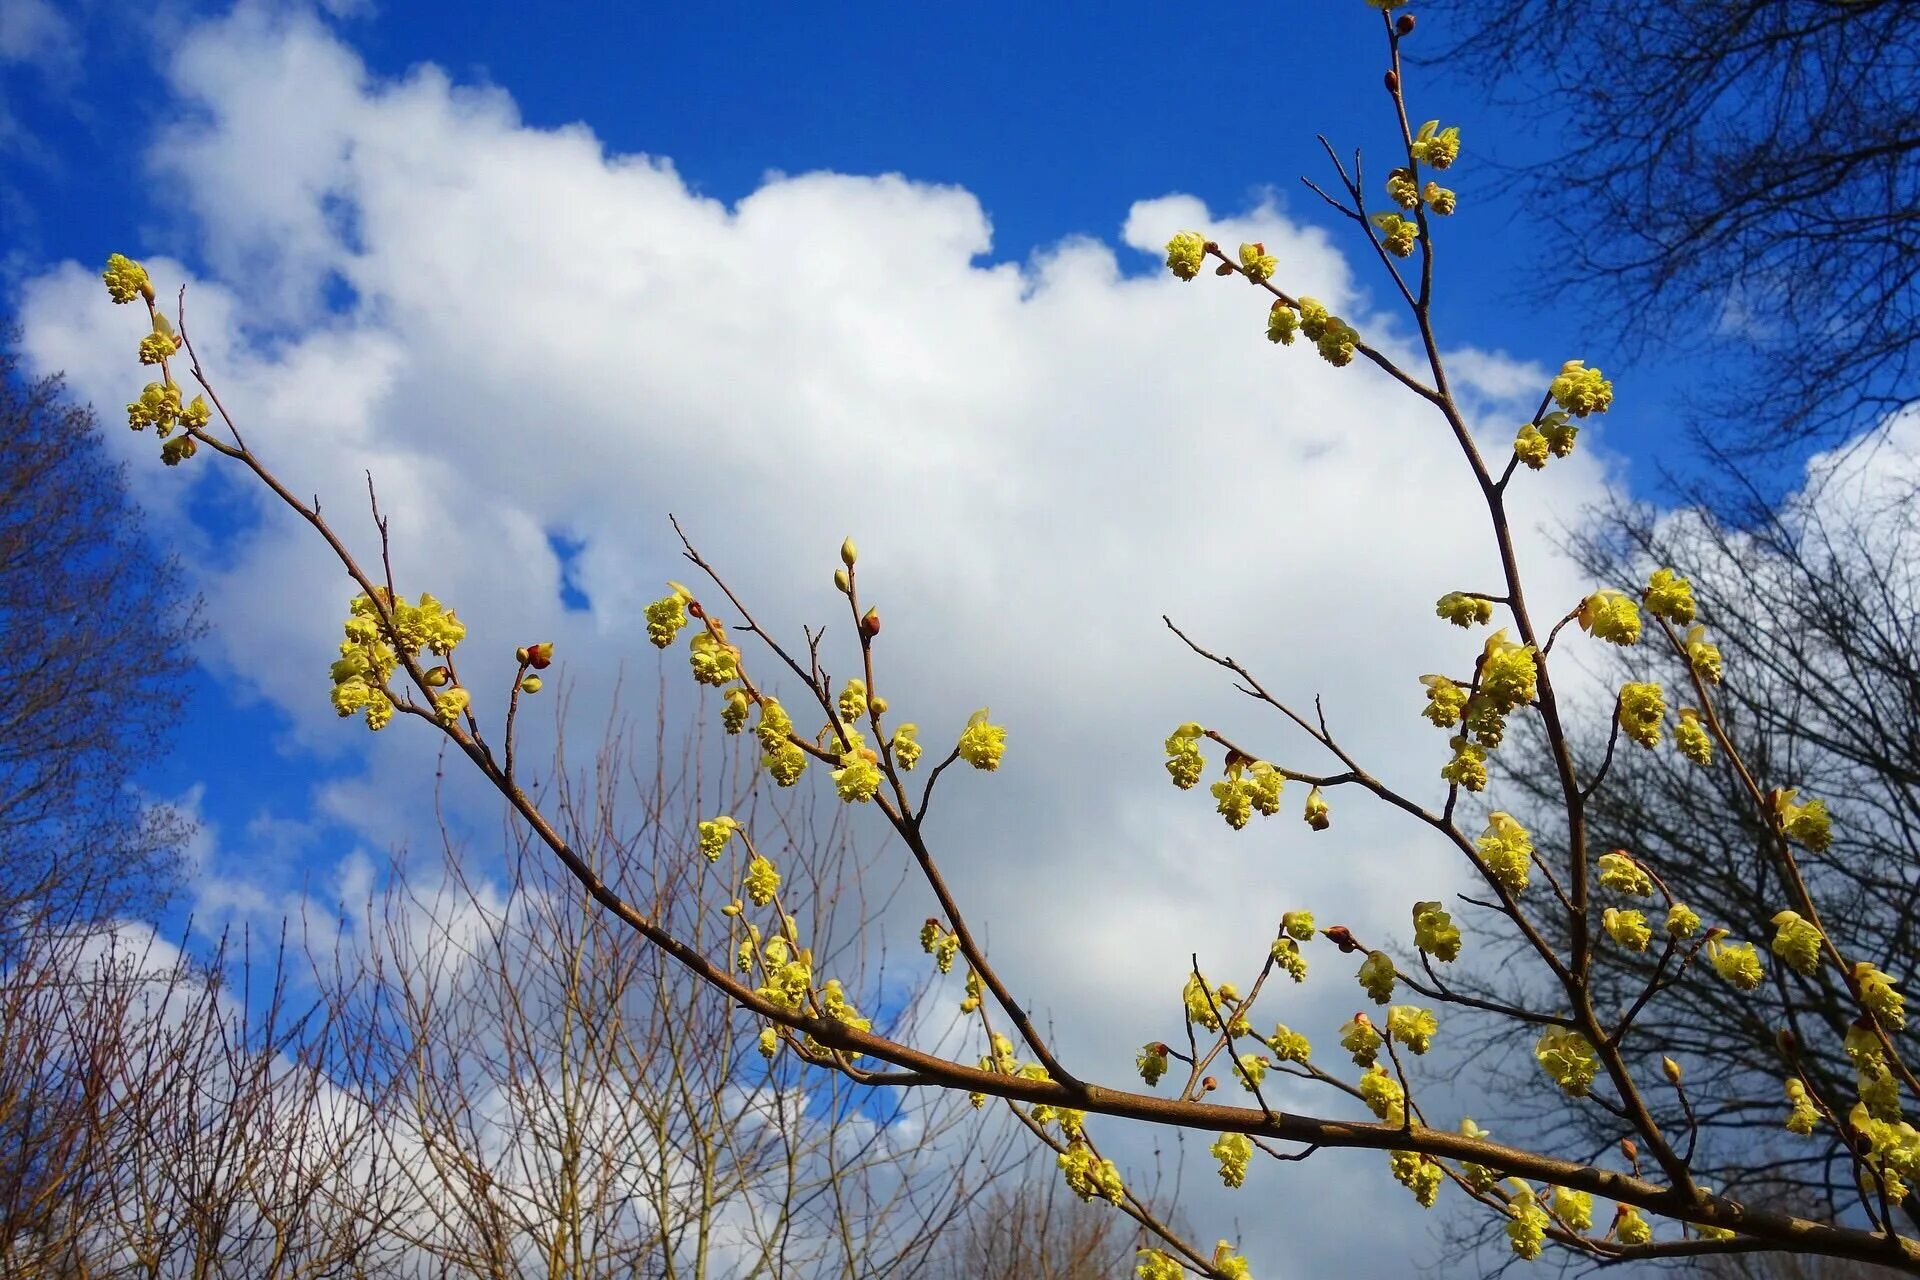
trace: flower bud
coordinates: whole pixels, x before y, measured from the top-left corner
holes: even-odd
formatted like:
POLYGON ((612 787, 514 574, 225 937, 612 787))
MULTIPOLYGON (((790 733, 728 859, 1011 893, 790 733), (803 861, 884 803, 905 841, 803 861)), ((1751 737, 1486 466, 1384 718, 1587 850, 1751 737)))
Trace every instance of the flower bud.
POLYGON ((1202 1080, 1202 1090, 1205 1092, 1212 1092, 1218 1088, 1218 1082, 1217 1077, 1209 1075, 1202 1080))
POLYGON ((1401 14, 1396 23, 1396 34, 1402 37, 1409 36, 1416 26, 1415 17, 1412 13, 1401 14))
POLYGON ((869 699, 869 707, 875 715, 885 715, 889 705, 884 697, 874 696, 869 699))
POLYGON ((525 647, 518 647, 515 652, 515 658, 517 663, 524 665, 529 661, 529 650, 525 647))
POLYGON ((845 568, 839 568, 834 571, 833 580, 836 587, 842 594, 848 594, 851 590, 850 576, 845 568))
POLYGON ((425 673, 425 682, 429 687, 438 688, 446 685, 453 679, 450 672, 445 666, 436 666, 425 673))
POLYGON ((881 629, 881 621, 876 608, 870 607, 861 619, 861 628, 864 634, 870 637, 877 636, 881 629))
POLYGON ((549 642, 544 642, 527 647, 525 660, 527 664, 537 670, 544 670, 551 664, 553 653, 553 644, 549 642))
POLYGON ((1676 1087, 1681 1083, 1683 1074, 1680 1064, 1670 1056, 1662 1056, 1662 1070, 1667 1080, 1676 1087))
POLYGON ((857 548, 853 539, 849 536, 843 542, 840 552, 840 556, 845 566, 850 569, 855 565, 857 558, 857 548))
POLYGON ((1361 949, 1360 944, 1356 941, 1347 926, 1337 925, 1328 928, 1323 931, 1325 936, 1336 944, 1343 953, 1349 953, 1361 949))
POLYGON ((1797 1041, 1792 1031, 1786 1028, 1781 1028, 1777 1034, 1777 1043, 1782 1052, 1791 1056, 1797 1052, 1797 1041))
POLYGON ((686 604, 686 611, 691 618, 698 619, 704 619, 705 615, 702 607, 697 600, 689 600, 686 604))
POLYGON ((543 686, 543 681, 539 676, 530 674, 520 681, 518 689, 529 695, 538 693, 543 686))
POLYGON ((1619 1145, 1622 1155, 1633 1168, 1638 1169, 1638 1151, 1637 1144, 1630 1138, 1622 1138, 1619 1145))
POLYGON ((1388 92, 1392 94, 1398 94, 1400 87, 1399 77, 1395 71, 1390 70, 1385 73, 1384 84, 1388 92))

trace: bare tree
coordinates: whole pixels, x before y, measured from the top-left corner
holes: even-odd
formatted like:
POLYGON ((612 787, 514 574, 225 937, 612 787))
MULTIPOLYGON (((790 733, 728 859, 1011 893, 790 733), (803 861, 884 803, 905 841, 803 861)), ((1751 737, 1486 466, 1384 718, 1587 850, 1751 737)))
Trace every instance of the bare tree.
POLYGON ((71 915, 92 919, 149 905, 169 888, 183 827, 177 819, 141 804, 129 785, 139 769, 161 753, 179 709, 199 623, 166 540, 145 525, 127 493, 123 467, 109 462, 91 411, 68 403, 58 378, 23 381, 6 330, 0 330, 0 429, 7 439, 7 463, 0 471, 0 683, 9 691, 0 715, 0 930, 23 902, 44 898, 71 915))
POLYGON ((1623 338, 1655 349, 1709 345, 1734 360, 1734 373, 1698 390, 1714 434, 1767 447, 1845 434, 1920 396, 1920 122, 1920 5, 1911 0, 1734 0, 1711 4, 1673 4, 1658 0, 1452 0, 1451 14, 1472 24, 1444 58, 1517 86, 1513 104, 1554 122, 1545 159, 1515 171, 1530 209, 1556 232, 1540 278, 1542 295, 1559 299, 1571 288, 1623 338))

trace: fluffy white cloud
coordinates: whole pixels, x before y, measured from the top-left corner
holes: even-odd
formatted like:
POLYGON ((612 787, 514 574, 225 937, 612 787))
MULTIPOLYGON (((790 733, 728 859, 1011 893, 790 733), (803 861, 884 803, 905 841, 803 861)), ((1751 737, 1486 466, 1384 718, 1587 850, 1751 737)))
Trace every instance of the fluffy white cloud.
MULTIPOLYGON (((1412 365, 1416 350, 1329 236, 1268 205, 1223 218, 1184 195, 1144 200, 1127 210, 1119 244, 1071 236, 1025 264, 992 261, 989 217, 970 193, 895 176, 775 175, 733 207, 699 196, 659 157, 607 155, 586 127, 526 128, 505 93, 461 88, 433 67, 381 82, 315 21, 245 9, 182 40, 171 70, 178 97, 151 159, 193 216, 207 270, 188 289, 188 326, 250 442, 362 552, 377 553, 363 501, 369 470, 392 517, 399 585, 453 602, 470 627, 466 677, 503 691, 515 644, 557 639, 586 736, 619 677, 654 670, 639 611, 667 576, 692 580, 665 519, 669 510, 783 637, 826 621, 829 666, 848 662, 829 576, 843 535, 860 537, 862 588, 884 613, 880 686, 938 744, 984 703, 1012 735, 1002 773, 944 781, 932 837, 1013 989, 1053 1020, 1069 1060, 1091 1076, 1125 1082, 1135 1045, 1177 1031, 1177 992, 1191 952, 1220 978, 1255 968, 1281 910, 1305 905, 1373 940, 1405 935, 1408 903, 1444 892, 1461 870, 1438 841, 1340 791, 1331 831, 1313 836, 1293 814, 1232 837, 1203 798, 1166 787, 1159 740, 1194 717, 1299 768, 1333 764, 1166 632, 1165 612, 1205 645, 1247 661, 1279 697, 1323 706, 1335 732, 1372 770, 1418 794, 1435 794, 1445 738, 1418 721, 1421 672, 1467 669, 1478 643, 1432 618, 1436 595, 1498 580, 1485 517, 1444 421, 1364 363, 1341 371, 1263 341, 1264 299, 1235 280, 1182 284, 1143 266, 1177 228, 1267 243, 1290 286, 1319 297, 1412 365), (585 543, 575 573, 593 611, 562 610, 551 531, 585 543)), ((364 749, 366 772, 318 801, 381 844, 429 831, 433 743, 407 725, 373 739, 332 719, 323 682, 349 585, 308 529, 271 508, 238 546, 194 524, 192 495, 247 493, 212 456, 163 472, 146 437, 118 436, 142 489, 200 563, 224 674, 288 711, 300 750, 364 749)), ((1397 1274, 1422 1222, 1374 1157, 1337 1157, 1264 1171, 1250 1201, 1194 1196, 1187 1214, 1202 1235, 1227 1234, 1235 1209, 1261 1274, 1397 1274)), ((143 381, 130 356, 139 323, 108 303, 92 269, 69 263, 32 283, 23 310, 31 356, 101 405, 121 404, 143 381)), ((1588 452, 1515 482, 1538 613, 1558 614, 1582 593, 1534 527, 1572 515, 1603 490, 1605 468, 1588 452)), ((1466 350, 1453 364, 1497 454, 1543 383, 1539 367, 1466 350)), ((1354 1006, 1346 977, 1328 974, 1273 1009, 1324 1042, 1354 1006)), ((185 275, 177 262, 149 262, 164 290, 185 275)))

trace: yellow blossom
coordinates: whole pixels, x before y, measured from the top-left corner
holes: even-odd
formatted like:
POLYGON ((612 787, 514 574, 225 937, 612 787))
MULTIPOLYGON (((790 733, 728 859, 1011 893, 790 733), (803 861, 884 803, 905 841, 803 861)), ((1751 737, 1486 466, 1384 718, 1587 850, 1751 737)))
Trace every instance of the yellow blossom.
POLYGON ((958 749, 961 758, 978 769, 989 771, 997 769, 1005 747, 1006 729, 987 723, 988 711, 984 707, 972 714, 959 740, 958 749))
POLYGON ((1349 1052, 1357 1066, 1366 1067, 1372 1065, 1383 1042, 1382 1037, 1364 1012, 1358 1012, 1350 1021, 1343 1025, 1340 1031, 1340 1041, 1342 1048, 1349 1052))
POLYGON ((1276 256, 1266 253, 1264 243, 1242 243, 1239 249, 1239 260, 1246 278, 1254 284, 1264 283, 1272 277, 1277 266, 1276 256))
POLYGON ((711 820, 699 822, 699 845, 701 853, 710 861, 717 860, 734 834, 741 829, 741 825, 732 817, 722 815, 711 820))
POLYGON ((1414 937, 1416 948, 1442 962, 1450 962, 1456 959, 1461 949, 1462 939, 1461 931, 1439 901, 1424 901, 1413 904, 1414 937))
POLYGON ((1706 683, 1719 684, 1723 676, 1723 661, 1719 648, 1706 640, 1704 626, 1697 624, 1688 630, 1686 648, 1690 667, 1706 683))
POLYGON ((1425 1055, 1438 1028, 1436 1016, 1430 1010, 1408 1005, 1391 1006, 1388 1015, 1388 1033, 1391 1038, 1404 1045, 1415 1055, 1425 1055))
POLYGON ((1686 626, 1693 622, 1696 609, 1691 583, 1666 566, 1654 571, 1644 595, 1648 610, 1656 616, 1680 626, 1686 626))
POLYGON ((1701 924, 1701 917, 1684 903, 1674 903, 1669 908, 1666 920, 1666 931, 1669 936, 1675 938, 1687 938, 1697 932, 1701 924))
POLYGON ((1645 951, 1651 940, 1651 930, 1642 911, 1609 907, 1603 913, 1602 923, 1605 931, 1616 943, 1632 951, 1645 951))
POLYGON ((1629 682, 1622 686, 1619 697, 1618 719, 1621 729, 1629 738, 1643 747, 1651 748, 1658 745, 1666 708, 1662 689, 1656 682, 1629 682))
POLYGON ((917 738, 917 724, 909 722, 900 725, 895 729, 890 745, 894 758, 903 771, 911 772, 915 767, 922 754, 922 747, 917 738))
POLYGON ((1455 591, 1444 595, 1436 602, 1435 611, 1437 616, 1463 629, 1490 621, 1493 611, 1491 602, 1479 596, 1455 591))
POLYGON ((1383 951, 1376 950, 1368 953, 1358 971, 1356 980, 1377 1004, 1385 1004, 1390 1000, 1394 988, 1396 975, 1392 959, 1383 951))
POLYGON ((644 612, 649 640, 657 648, 665 649, 672 644, 680 631, 689 621, 684 599, 677 593, 666 596, 647 605, 644 612))
POLYGON ((1566 362, 1550 386, 1550 394, 1560 408, 1576 417, 1583 418, 1593 413, 1605 413, 1611 405, 1613 394, 1612 384, 1597 369, 1588 368, 1582 360, 1571 360, 1566 362))
POLYGON ((1581 1097, 1587 1094, 1597 1074, 1599 1063, 1591 1042, 1579 1032, 1569 1028, 1550 1027, 1542 1035, 1536 1045, 1535 1056, 1543 1071, 1571 1097, 1581 1097))
POLYGON ((1679 710, 1675 735, 1676 745, 1684 757, 1701 766, 1710 766, 1713 759, 1714 742, 1701 721, 1701 712, 1691 707, 1679 710))
POLYGON ((141 264, 115 252, 108 259, 102 274, 112 301, 117 304, 129 303, 136 297, 142 297, 150 302, 154 300, 154 291, 147 272, 141 264))
POLYGON ((1298 313, 1284 301, 1276 300, 1270 309, 1268 315, 1266 332, 1269 341, 1283 345, 1291 345, 1300 326, 1300 318, 1298 313))
POLYGON ((1776 932, 1771 944, 1771 951, 1796 972, 1810 976, 1820 968, 1823 936, 1815 925, 1794 911, 1782 910, 1772 917, 1776 932))
POLYGON ((1228 1188, 1239 1188, 1244 1184, 1253 1151, 1251 1140, 1244 1133, 1222 1133, 1209 1150, 1219 1161, 1222 1181, 1228 1188))
POLYGON ((1189 281, 1197 277, 1204 263, 1207 240, 1199 234, 1191 231, 1183 231, 1176 234, 1167 244, 1166 264, 1175 276, 1183 280, 1189 281))
POLYGON ((781 882, 781 878, 773 863, 763 856, 756 855, 750 861, 743 878, 743 885, 751 901, 758 906, 766 906, 771 902, 781 882))
POLYGON ((1642 897, 1652 896, 1654 887, 1650 874, 1621 849, 1601 855, 1597 863, 1597 880, 1601 886, 1623 894, 1642 897))
POLYGON ((1791 1109, 1784 1126, 1788 1131, 1804 1136, 1812 1134, 1821 1117, 1802 1081, 1798 1079, 1788 1079, 1785 1083, 1785 1090, 1791 1109))
POLYGON ((1530 833, 1509 814, 1497 811, 1489 815, 1488 825, 1476 842, 1476 847, 1494 880, 1512 893, 1519 893, 1528 886, 1533 848, 1530 833))
POLYGON ((1765 971, 1752 942, 1728 943, 1713 937, 1708 943, 1708 952, 1711 963, 1720 976, 1741 991, 1751 991, 1758 987, 1765 975, 1765 971))
POLYGON ((1610 588, 1596 591, 1584 599, 1576 615, 1582 629, 1600 639, 1623 646, 1638 644, 1642 630, 1642 622, 1638 605, 1622 592, 1610 588))

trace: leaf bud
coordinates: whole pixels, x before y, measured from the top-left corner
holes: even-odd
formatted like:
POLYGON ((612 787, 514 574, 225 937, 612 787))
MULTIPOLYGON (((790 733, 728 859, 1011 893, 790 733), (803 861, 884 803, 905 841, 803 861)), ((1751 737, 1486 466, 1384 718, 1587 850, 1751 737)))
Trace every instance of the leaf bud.
POLYGON ((1384 76, 1384 86, 1390 94, 1398 94, 1400 90, 1400 81, 1396 71, 1388 70, 1384 76))
POLYGON ((855 565, 857 558, 857 548, 853 539, 849 536, 843 542, 840 552, 840 557, 844 565, 850 569, 855 565))
POLYGON ((1402 37, 1409 35, 1414 29, 1416 24, 1415 17, 1411 12, 1400 15, 1396 23, 1396 33, 1402 37))

